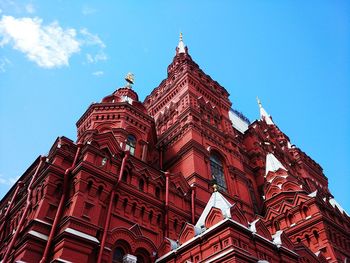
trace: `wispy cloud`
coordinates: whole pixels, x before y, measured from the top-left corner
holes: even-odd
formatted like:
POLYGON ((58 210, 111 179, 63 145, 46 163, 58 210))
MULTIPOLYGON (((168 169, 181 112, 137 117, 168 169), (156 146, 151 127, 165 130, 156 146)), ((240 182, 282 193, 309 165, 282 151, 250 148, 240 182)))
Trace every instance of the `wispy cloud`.
POLYGON ((94 55, 89 53, 86 54, 86 59, 88 63, 96 63, 100 61, 104 61, 108 59, 107 55, 102 51, 99 51, 98 53, 94 55))
POLYGON ((100 49, 94 54, 88 53, 86 55, 86 60, 89 64, 107 60, 108 58, 104 51, 105 47, 106 47, 102 40, 96 35, 91 33, 85 28, 84 28, 80 30, 80 34, 83 36, 82 43, 88 46, 96 46, 100 49))
POLYGON ((25 9, 27 13, 31 14, 35 13, 36 10, 35 9, 34 5, 31 3, 29 3, 25 5, 25 9))
POLYGON ((9 59, 5 57, 1 57, 0 60, 0 73, 2 73, 6 72, 7 67, 10 65, 11 65, 11 63, 9 59))
POLYGON ((9 45, 13 48, 25 54, 29 60, 33 61, 39 66, 45 68, 53 68, 57 67, 68 66, 70 57, 74 54, 80 52, 83 46, 97 46, 98 50, 94 55, 90 54, 91 59, 94 63, 108 59, 103 50, 106 47, 102 40, 96 35, 91 33, 85 28, 79 31, 73 28, 69 28, 65 29, 61 27, 57 21, 51 23, 47 25, 43 25, 43 20, 37 17, 33 18, 26 17, 22 18, 17 18, 10 16, 3 16, 0 22, 0 47, 4 47, 5 45, 9 45))
POLYGON ((83 6, 82 9, 82 14, 85 15, 91 15, 97 12, 97 10, 89 6, 83 6))
POLYGON ((100 39, 98 35, 90 33, 86 28, 84 28, 80 30, 80 33, 83 37, 82 42, 87 45, 97 45, 101 48, 105 48, 106 47, 102 40, 100 39))
POLYGON ((8 0, 0 0, 0 10, 4 12, 5 13, 13 13, 20 14, 27 13, 31 14, 35 13, 36 10, 33 4, 30 0, 29 3, 20 3, 20 1, 8 0))
POLYGON ((6 185, 12 185, 20 178, 18 177, 6 177, 1 174, 0 175, 0 186, 1 184, 6 185))
POLYGON ((104 73, 103 71, 96 71, 91 74, 97 77, 99 77, 105 74, 104 73))

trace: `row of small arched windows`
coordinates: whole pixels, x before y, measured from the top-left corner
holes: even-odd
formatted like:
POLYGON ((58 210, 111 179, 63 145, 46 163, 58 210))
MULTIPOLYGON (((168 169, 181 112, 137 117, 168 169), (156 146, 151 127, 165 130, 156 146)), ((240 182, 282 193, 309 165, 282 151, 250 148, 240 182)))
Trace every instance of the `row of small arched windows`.
MULTIPOLYGON (((121 205, 125 211, 128 206, 131 206, 131 213, 134 215, 136 215, 137 203, 135 202, 130 205, 129 204, 129 200, 126 198, 124 198, 121 205)), ((154 213, 151 209, 148 213, 148 219, 151 224, 155 218, 154 213)), ((146 208, 143 206, 141 206, 140 211, 140 216, 142 219, 145 215, 146 213, 146 208)), ((162 215, 161 214, 157 214, 156 219, 156 223, 159 224, 160 224, 162 219, 162 215)), ((114 200, 114 204, 117 209, 119 202, 119 197, 120 196, 116 195, 114 200)))
MULTIPOLYGON (((138 181, 138 190, 145 192, 146 190, 145 184, 145 180, 142 178, 141 177, 138 181)), ((160 198, 161 194, 161 188, 157 186, 156 188, 155 186, 154 194, 156 198, 160 198)), ((128 183, 128 173, 126 172, 124 172, 122 176, 122 182, 127 183, 128 183)))

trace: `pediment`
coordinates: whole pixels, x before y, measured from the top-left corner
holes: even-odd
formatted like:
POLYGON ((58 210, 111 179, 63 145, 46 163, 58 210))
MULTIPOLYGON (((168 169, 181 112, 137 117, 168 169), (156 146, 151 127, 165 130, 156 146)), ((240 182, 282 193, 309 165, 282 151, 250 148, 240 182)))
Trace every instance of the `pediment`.
POLYGON ((180 234, 179 239, 179 241, 180 245, 181 245, 186 242, 190 240, 200 233, 200 229, 195 229, 197 228, 193 225, 189 223, 186 223, 180 234))
POLYGON ((255 233, 256 233, 261 236, 267 239, 267 240, 271 240, 272 239, 271 235, 269 231, 262 220, 261 219, 257 219, 259 220, 254 221, 254 229, 255 233))
POLYGON ((248 222, 246 218, 242 212, 241 209, 240 210, 236 204, 230 208, 231 219, 247 227, 248 227, 248 222))
POLYGON ((207 216, 204 224, 207 229, 220 222, 224 219, 224 215, 222 213, 221 209, 214 207, 212 207, 207 216))
POLYGON ((171 182, 175 185, 176 190, 179 191, 179 189, 182 193, 183 194, 187 193, 190 189, 190 187, 188 183, 182 174, 183 173, 177 173, 175 174, 170 174, 170 178, 169 178, 171 182))
POLYGON ((90 144, 100 149, 107 149, 110 153, 112 155, 118 153, 122 151, 118 142, 112 132, 107 132, 105 133, 94 134, 90 140, 90 144))
POLYGON ((177 248, 178 247, 178 243, 174 240, 168 238, 164 238, 164 239, 160 246, 158 250, 158 254, 161 255, 163 255, 177 248))
POLYGON ((137 223, 133 225, 129 230, 133 233, 136 235, 134 236, 142 236, 142 232, 140 227, 137 223))
POLYGON ((287 236, 284 232, 281 234, 281 238, 282 244, 285 248, 286 247, 291 250, 294 251, 294 246, 292 242, 287 236))

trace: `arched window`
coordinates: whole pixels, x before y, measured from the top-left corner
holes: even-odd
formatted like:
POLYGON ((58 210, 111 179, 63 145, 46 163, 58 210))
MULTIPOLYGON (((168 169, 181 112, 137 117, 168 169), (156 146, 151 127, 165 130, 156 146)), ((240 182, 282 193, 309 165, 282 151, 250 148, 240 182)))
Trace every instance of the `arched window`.
POLYGON ((138 248, 137 250, 136 248, 135 254, 137 258, 137 263, 150 263, 151 261, 150 255, 148 251, 146 249, 142 248, 138 248))
POLYGON ((216 182, 220 188, 226 189, 226 185, 224 175, 223 164, 222 159, 219 155, 215 153, 211 153, 210 157, 210 161, 211 173, 212 177, 216 180, 216 182))
POLYGON ((115 245, 115 247, 113 251, 113 257, 112 262, 115 263, 120 263, 124 262, 123 259, 125 255, 130 253, 131 252, 131 248, 130 246, 126 241, 122 240, 118 240, 115 245))
POLYGON ((113 254, 113 263, 121 263, 123 262, 123 258, 125 254, 125 251, 120 247, 116 247, 113 254))
POLYGON ((133 155, 135 154, 136 144, 136 137, 130 134, 127 137, 126 145, 125 150, 129 150, 130 154, 133 155))

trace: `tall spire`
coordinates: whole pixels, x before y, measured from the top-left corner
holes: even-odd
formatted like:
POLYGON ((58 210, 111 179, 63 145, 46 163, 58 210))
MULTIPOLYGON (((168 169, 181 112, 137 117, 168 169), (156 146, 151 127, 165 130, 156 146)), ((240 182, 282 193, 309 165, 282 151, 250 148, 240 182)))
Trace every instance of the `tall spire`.
POLYGON ((257 96, 257 101, 259 106, 260 112, 260 118, 261 120, 265 120, 265 122, 269 125, 274 125, 273 120, 272 122, 271 116, 267 113, 263 107, 261 102, 259 98, 257 96))
POLYGON ((178 48, 178 53, 186 53, 184 41, 183 43, 183 35, 181 31, 180 34, 178 48))

